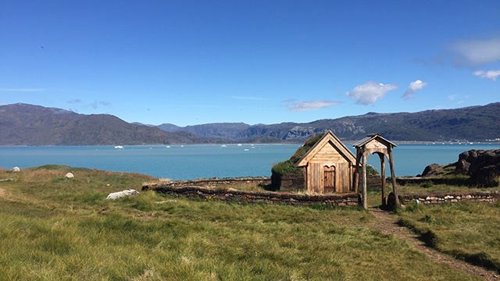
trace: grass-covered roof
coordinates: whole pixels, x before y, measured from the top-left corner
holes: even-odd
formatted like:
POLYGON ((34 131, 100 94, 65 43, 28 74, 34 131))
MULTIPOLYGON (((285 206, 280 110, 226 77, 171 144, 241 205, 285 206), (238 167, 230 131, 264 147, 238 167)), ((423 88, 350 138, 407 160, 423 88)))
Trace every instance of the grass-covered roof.
POLYGON ((307 139, 303 145, 297 149, 295 153, 291 156, 290 160, 295 164, 296 164, 314 147, 319 140, 321 140, 326 133, 322 133, 313 136, 307 139))
POLYGON ((298 148, 294 154, 287 160, 278 163, 274 165, 272 169, 273 173, 281 174, 281 175, 297 171, 299 169, 296 165, 316 144, 320 140, 321 140, 326 133, 322 133, 309 137, 302 146, 298 148))

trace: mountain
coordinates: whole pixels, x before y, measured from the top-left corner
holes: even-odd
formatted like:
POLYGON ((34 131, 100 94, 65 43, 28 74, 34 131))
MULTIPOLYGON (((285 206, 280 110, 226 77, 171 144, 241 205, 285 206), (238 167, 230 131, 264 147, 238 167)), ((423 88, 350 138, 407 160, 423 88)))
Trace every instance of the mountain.
POLYGON ((413 113, 375 113, 371 112, 364 115, 344 117, 336 119, 325 119, 307 123, 285 123, 266 125, 261 124, 252 126, 242 123, 217 123, 183 127, 179 127, 170 124, 170 131, 178 132, 183 131, 205 138, 225 139, 229 142, 301 142, 310 136, 328 129, 332 130, 336 135, 345 140, 358 140, 372 133, 378 133, 389 139, 400 141, 444 141, 457 140, 482 141, 500 137, 500 102, 486 105, 444 110, 430 110, 413 113))
POLYGON ((182 128, 173 124, 167 123, 163 123, 165 124, 158 125, 157 127, 162 130, 168 132, 174 132, 181 131, 182 129, 182 128))
POLYGON ((240 138, 239 134, 243 131, 251 127, 250 125, 243 123, 215 123, 199 125, 188 126, 184 127, 179 127, 175 125, 166 123, 158 126, 161 129, 167 132, 177 132, 181 131, 188 132, 200 137, 207 138, 222 140, 237 140, 240 138))
POLYGON ((0 145, 64 145, 137 144, 188 143, 201 142, 199 138, 186 132, 167 133, 155 127, 128 123, 113 115, 101 114, 84 115, 60 109, 24 104, 0 105, 0 145))
POLYGON ((302 142, 310 136, 329 129, 344 140, 358 140, 372 133, 378 133, 389 139, 397 141, 448 141, 452 140, 483 141, 500 137, 500 102, 486 105, 444 110, 430 110, 413 113, 368 113, 364 115, 343 117, 336 119, 325 119, 307 123, 290 123, 249 125, 244 123, 216 123, 181 127, 166 123, 157 127, 138 123, 128 123, 113 115, 101 114, 86 115, 60 109, 24 104, 16 104, 0 106, 0 145, 97 145, 182 143, 187 144, 198 143, 247 142, 261 143, 284 142, 302 142))

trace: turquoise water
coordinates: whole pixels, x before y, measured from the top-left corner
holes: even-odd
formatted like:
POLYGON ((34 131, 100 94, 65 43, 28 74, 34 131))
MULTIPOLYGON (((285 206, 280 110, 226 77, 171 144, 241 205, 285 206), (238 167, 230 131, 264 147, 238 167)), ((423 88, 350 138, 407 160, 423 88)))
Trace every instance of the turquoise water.
MULTIPOLYGON (((164 145, 146 146, 125 146, 122 150, 109 146, 0 146, 0 167, 7 169, 17 166, 22 168, 38 166, 48 164, 58 164, 115 171, 134 172, 151 175, 156 177, 176 179, 187 179, 216 177, 269 176, 272 165, 290 157, 300 145, 294 144, 258 144, 252 145, 246 144, 240 145, 233 144, 225 146, 215 145, 173 145, 168 147, 164 145)), ((421 173, 426 165, 433 163, 446 164, 456 161, 459 153, 472 149, 500 149, 500 144, 441 144, 429 145, 421 144, 413 145, 400 145, 394 149, 396 176, 413 175, 421 173)), ((369 159, 369 163, 379 169, 378 156, 373 155, 369 159)))

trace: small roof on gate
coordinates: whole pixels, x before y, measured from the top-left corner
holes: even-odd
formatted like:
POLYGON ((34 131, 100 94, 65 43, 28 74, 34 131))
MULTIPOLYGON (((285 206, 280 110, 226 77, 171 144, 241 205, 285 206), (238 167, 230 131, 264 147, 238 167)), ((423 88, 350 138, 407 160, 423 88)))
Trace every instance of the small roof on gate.
POLYGON ((377 140, 377 141, 382 143, 386 145, 387 146, 394 147, 398 146, 396 144, 386 139, 380 135, 378 134, 371 134, 359 141, 353 145, 354 147, 359 148, 365 145, 373 140, 377 140))

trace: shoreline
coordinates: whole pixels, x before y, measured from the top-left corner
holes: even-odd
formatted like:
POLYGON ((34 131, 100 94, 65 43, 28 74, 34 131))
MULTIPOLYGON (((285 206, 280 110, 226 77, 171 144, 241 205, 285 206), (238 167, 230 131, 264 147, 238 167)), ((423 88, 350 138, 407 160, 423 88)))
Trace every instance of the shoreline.
MULTIPOLYGON (((234 142, 221 143, 192 143, 188 144, 184 143, 166 144, 90 144, 45 144, 41 145, 19 144, 4 144, 0 145, 0 148, 19 147, 109 147, 123 146, 138 147, 167 147, 190 146, 224 146, 222 145, 231 146, 258 146, 281 145, 300 145, 304 142, 280 142, 264 143, 240 142, 242 143, 234 142)), ((500 141, 402 141, 394 140, 393 142, 399 145, 500 145, 500 141)), ((353 144, 360 140, 341 140, 347 144, 353 144)))

